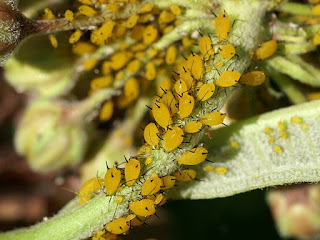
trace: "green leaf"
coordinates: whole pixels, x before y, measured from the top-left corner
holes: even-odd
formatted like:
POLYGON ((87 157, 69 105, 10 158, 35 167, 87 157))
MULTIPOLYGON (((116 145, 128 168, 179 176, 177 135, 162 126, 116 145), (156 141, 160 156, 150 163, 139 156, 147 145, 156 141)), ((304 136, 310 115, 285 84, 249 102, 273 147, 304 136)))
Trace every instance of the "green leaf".
POLYGON ((225 167, 228 171, 224 174, 219 174, 215 172, 204 172, 203 167, 212 163, 203 164, 196 167, 198 174, 197 178, 203 181, 195 181, 184 184, 179 183, 180 186, 172 190, 169 194, 170 199, 205 199, 230 196, 239 193, 270 186, 288 184, 300 182, 320 182, 320 101, 315 101, 282 109, 261 115, 242 122, 237 123, 225 128, 221 128, 211 132, 212 139, 206 138, 204 141, 209 151, 208 159, 214 161, 214 167, 225 167), (285 125, 284 131, 288 137, 281 139, 281 132, 278 125, 280 121, 285 125), (239 149, 232 148, 229 141, 236 141, 239 145, 239 149), (292 118, 299 117, 303 121, 300 123, 294 123, 292 118), (274 149, 275 146, 279 146, 283 152, 277 153, 274 149), (273 131, 269 134, 265 133, 265 128, 269 128, 273 131), (269 137, 274 137, 274 143, 269 143, 269 137))

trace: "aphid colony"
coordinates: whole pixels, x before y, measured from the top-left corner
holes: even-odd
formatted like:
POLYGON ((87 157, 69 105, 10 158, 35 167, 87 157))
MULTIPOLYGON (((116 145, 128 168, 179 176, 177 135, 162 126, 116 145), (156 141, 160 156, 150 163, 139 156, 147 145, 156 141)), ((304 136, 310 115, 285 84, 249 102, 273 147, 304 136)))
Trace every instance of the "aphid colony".
MULTIPOLYGON (((125 186, 140 190, 138 199, 133 199, 128 203, 129 215, 118 218, 106 224, 105 229, 96 233, 93 239, 116 239, 117 235, 125 233, 133 226, 141 225, 147 219, 156 212, 156 207, 162 205, 166 202, 165 191, 175 185, 176 181, 186 182, 196 179, 197 172, 189 167, 206 161, 208 151, 201 145, 196 146, 192 149, 183 152, 181 146, 189 143, 193 135, 210 127, 223 124, 226 114, 219 112, 212 105, 210 113, 202 110, 208 104, 210 99, 215 97, 226 88, 242 84, 254 86, 262 84, 265 79, 264 73, 260 71, 250 72, 242 75, 235 70, 221 67, 236 56, 236 47, 227 41, 230 30, 230 19, 226 12, 222 13, 215 18, 214 24, 216 36, 202 35, 198 41, 199 55, 193 52, 187 57, 181 58, 177 57, 180 50, 175 44, 168 46, 166 51, 161 51, 152 47, 153 43, 182 22, 175 18, 185 10, 176 5, 171 5, 169 9, 164 10, 154 9, 153 3, 142 4, 138 12, 125 19, 104 22, 98 27, 90 32, 90 42, 84 41, 86 33, 79 29, 74 31, 69 38, 73 53, 79 56, 86 56, 82 66, 85 71, 90 71, 98 67, 101 75, 91 80, 89 95, 100 89, 110 87, 114 80, 123 79, 126 74, 130 75, 123 88, 123 93, 115 100, 116 104, 111 101, 105 103, 101 108, 100 119, 106 121, 112 117, 114 104, 123 109, 139 97, 141 85, 155 84, 156 80, 161 80, 156 83, 157 95, 154 99, 150 108, 154 121, 148 124, 144 129, 143 135, 146 143, 141 147, 136 156, 129 159, 123 169, 116 167, 108 168, 103 179, 93 178, 85 182, 78 193, 80 204, 86 204, 99 189, 109 196, 115 197, 117 205, 123 203, 126 196, 122 196, 117 192, 125 186), (153 159, 151 153, 152 149, 160 149, 167 153, 176 152, 177 156, 174 161, 178 170, 167 175, 160 176, 154 172, 152 167, 153 159), (113 44, 117 40, 123 38, 126 34, 136 41, 133 45, 120 44, 115 52, 107 58, 99 59, 90 56, 98 46, 113 44), (206 80, 205 76, 207 71, 212 71, 213 67, 219 76, 215 79, 206 80), (173 81, 168 76, 173 72, 169 65, 175 65, 173 81), (215 57, 219 59, 213 66, 212 61, 215 57)), ((70 9, 65 12, 65 19, 71 22, 83 17, 93 17, 99 15, 102 10, 110 12, 117 12, 129 1, 118 1, 110 3, 105 0, 77 0, 82 4, 74 14, 70 9)), ((258 59, 268 58, 273 55, 277 48, 277 42, 273 40, 261 44, 252 57, 258 59)), ((192 45, 193 40, 186 36, 181 41, 185 51, 192 45)), ((47 8, 43 19, 54 19, 55 15, 47 8)), ((48 37, 54 48, 59 44, 53 34, 48 37)), ((217 173, 224 174, 227 169, 221 168, 217 173)), ((211 172, 213 167, 205 166, 206 171, 211 172)))

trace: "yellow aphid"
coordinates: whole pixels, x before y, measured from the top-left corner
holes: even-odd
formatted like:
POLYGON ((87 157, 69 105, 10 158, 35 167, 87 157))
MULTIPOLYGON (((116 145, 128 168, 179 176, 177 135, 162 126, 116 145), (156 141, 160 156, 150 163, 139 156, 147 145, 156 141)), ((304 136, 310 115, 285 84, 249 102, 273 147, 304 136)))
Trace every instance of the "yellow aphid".
POLYGON ((282 151, 281 147, 277 146, 273 146, 275 147, 273 148, 276 153, 281 153, 282 151))
POLYGON ((153 62, 150 62, 146 64, 146 71, 145 75, 147 80, 151 80, 155 79, 157 72, 155 65, 153 62))
POLYGON ((102 105, 99 116, 100 121, 106 121, 110 120, 113 114, 114 108, 114 103, 112 101, 108 101, 102 105))
POLYGON ((168 108, 171 116, 173 116, 177 111, 178 110, 176 106, 177 101, 176 100, 172 92, 170 91, 166 91, 168 92, 163 93, 160 98, 160 103, 161 103, 165 104, 168 108))
POLYGON ((165 129, 170 125, 172 124, 172 121, 170 113, 168 108, 165 104, 161 103, 157 104, 154 104, 153 108, 152 109, 152 113, 155 120, 161 127, 165 129))
POLYGON ((111 62, 109 61, 104 61, 102 64, 101 70, 103 75, 109 75, 112 71, 111 66, 111 62))
POLYGON ((153 4, 149 3, 144 4, 140 9, 141 14, 142 13, 146 13, 152 11, 153 7, 153 4))
POLYGON ((80 202, 81 205, 90 200, 91 198, 91 194, 95 192, 101 188, 104 184, 103 179, 93 178, 88 180, 82 185, 82 186, 78 193, 80 202))
POLYGON ((144 30, 143 35, 143 43, 147 45, 151 45, 157 38, 158 36, 158 31, 156 27, 152 25, 148 25, 144 30))
POLYGON ((90 59, 86 59, 83 64, 83 68, 85 71, 89 71, 93 69, 95 69, 93 68, 97 65, 98 61, 97 59, 93 58, 88 58, 90 59))
POLYGON ((152 163, 152 157, 150 156, 148 156, 145 161, 145 165, 148 165, 152 163))
POLYGON ((173 174, 179 182, 180 181, 181 181, 185 182, 193 180, 196 178, 197 172, 195 170, 191 169, 184 169, 186 170, 181 170, 176 172, 173 174))
POLYGON ((183 141, 183 131, 181 128, 177 127, 173 127, 168 129, 164 136, 164 143, 163 141, 165 151, 168 152, 172 151, 173 150, 179 146, 183 141))
POLYGON ((217 62, 217 64, 216 62, 214 66, 217 68, 219 68, 223 66, 224 64, 224 62, 220 61, 217 62))
POLYGON ((124 93, 125 96, 130 102, 135 100, 139 97, 140 91, 139 81, 135 78, 130 78, 125 84, 123 93, 124 93))
POLYGON ((226 60, 229 60, 230 59, 235 55, 236 51, 235 47, 231 44, 227 44, 225 45, 224 45, 220 47, 220 51, 219 53, 222 58, 226 60))
POLYGON ((180 98, 179 103, 179 115, 181 119, 188 117, 192 112, 194 107, 194 102, 195 104, 194 98, 190 95, 186 93, 180 98))
POLYGON ((135 59, 133 60, 128 64, 126 68, 129 73, 135 73, 140 69, 141 63, 138 59, 135 59))
POLYGON ((134 158, 132 158, 126 163, 125 168, 125 175, 126 185, 129 186, 133 185, 138 178, 140 174, 141 166, 140 161, 134 158))
POLYGON ((161 190, 165 190, 170 188, 174 186, 176 181, 176 177, 174 176, 164 176, 163 178, 162 176, 162 181, 161 190))
POLYGON ((253 72, 249 72, 242 75, 240 79, 240 82, 250 86, 257 86, 262 84, 265 80, 265 73, 262 71, 251 71, 253 72))
POLYGON ((230 142, 230 146, 235 149, 239 149, 239 143, 237 141, 231 140, 230 142))
POLYGON ((316 45, 320 45, 320 33, 318 33, 314 35, 313 40, 313 44, 316 45))
POLYGON ((205 101, 211 97, 215 91, 215 85, 212 83, 206 83, 208 84, 203 84, 200 88, 197 95, 197 101, 205 101))
POLYGON ((174 85, 174 89, 176 93, 177 93, 179 97, 183 97, 182 96, 185 92, 186 94, 188 90, 187 85, 182 79, 179 79, 174 85))
POLYGON ((255 51, 255 55, 256 59, 265 59, 271 57, 276 51, 278 47, 277 41, 273 39, 268 41, 267 41, 261 44, 261 46, 255 51))
POLYGON ((116 197, 116 203, 119 204, 123 201, 123 196, 119 195, 116 197))
POLYGON ((201 147, 197 147, 195 148, 190 150, 186 152, 178 158, 177 157, 176 161, 178 164, 191 165, 196 165, 206 160, 206 159, 208 152, 205 148, 201 147))
POLYGON ((86 5, 92 5, 93 4, 93 0, 78 0, 78 2, 79 2, 86 5))
POLYGON ((189 69, 190 70, 193 77, 198 80, 202 79, 202 78, 204 71, 204 64, 202 59, 199 55, 195 54, 191 54, 188 58, 187 63, 187 69, 189 69))
POLYGON ((170 45, 172 46, 169 46, 168 50, 167 48, 166 56, 165 60, 168 65, 171 65, 175 63, 177 55, 177 49, 175 45, 170 45))
POLYGON ((157 94, 160 95, 164 93, 164 91, 169 91, 172 87, 172 82, 170 78, 168 77, 163 80, 162 81, 157 87, 157 94))
POLYGON ((74 17, 74 13, 70 10, 66 10, 64 15, 67 20, 69 21, 73 21, 74 17))
POLYGON ((117 52, 113 55, 111 56, 110 60, 111 64, 111 68, 114 70, 118 70, 122 68, 129 62, 132 57, 132 53, 131 52, 123 51, 121 52, 117 52))
POLYGON ((180 10, 179 6, 175 5, 171 5, 170 7, 170 11, 171 10, 173 14, 177 16, 181 14, 181 8, 180 10))
POLYGON ((124 217, 116 219, 111 222, 109 222, 106 226, 107 231, 108 231, 113 234, 122 234, 126 232, 130 229, 130 222, 124 217))
POLYGON ((302 124, 301 127, 302 130, 305 130, 309 128, 309 125, 307 124, 302 124))
POLYGON ((89 43, 85 42, 77 42, 74 46, 73 44, 72 51, 73 53, 80 56, 83 55, 93 52, 95 50, 95 46, 89 43))
POLYGON ((113 195, 119 187, 121 179, 121 171, 115 168, 109 168, 106 173, 105 175, 104 182, 106 193, 109 196, 113 195))
POLYGON ((286 132, 281 132, 280 134, 280 138, 286 138, 287 136, 286 132))
POLYGON ((285 126, 283 122, 281 121, 278 122, 278 127, 280 131, 284 131, 285 130, 285 126))
POLYGON ((80 30, 76 30, 70 37, 69 39, 69 43, 72 44, 73 44, 79 41, 79 40, 83 34, 84 33, 80 30))
POLYGON ((206 172, 211 172, 215 170, 216 169, 212 166, 209 165, 205 166, 204 165, 203 170, 206 172))
POLYGON ((274 137, 270 136, 268 140, 269 143, 273 143, 274 141, 274 137))
POLYGON ((150 20, 152 19, 153 15, 150 13, 145 14, 141 15, 138 21, 140 23, 146 23, 150 20))
POLYGON ((315 5, 311 10, 311 13, 314 15, 320 15, 320 4, 315 5))
POLYGON ((272 129, 267 127, 264 129, 264 132, 267 134, 271 134, 272 133, 272 129))
POLYGON ((44 11, 44 19, 47 20, 51 20, 55 19, 55 16, 49 8, 45 8, 44 11))
POLYGON ((132 28, 137 24, 139 17, 138 15, 133 15, 129 17, 126 22, 126 27, 128 28, 132 28))
POLYGON ((220 168, 215 168, 215 172, 219 174, 223 174, 227 173, 227 169, 223 167, 218 167, 220 168))
POLYGON ((100 27, 92 31, 90 37, 90 41, 95 44, 100 46, 105 44, 107 39, 108 39, 114 29, 115 23, 114 21, 109 21, 105 23, 100 27))
POLYGON ((225 13, 218 15, 215 21, 215 28, 216 34, 220 43, 226 41, 228 35, 230 30, 230 21, 228 15, 225 13))
POLYGON ((189 133, 195 133, 199 131, 200 131, 200 130, 202 127, 202 123, 198 121, 192 121, 188 123, 184 126, 184 129, 183 127, 184 132, 189 133))
POLYGON ((151 59, 155 57, 158 53, 159 52, 158 49, 154 48, 149 48, 147 52, 148 57, 151 59))
POLYGON ((166 24, 171 22, 175 20, 176 17, 175 16, 173 13, 165 10, 163 11, 162 11, 158 19, 159 24, 166 24))
POLYGON ((109 75, 105 76, 99 77, 93 79, 90 83, 90 86, 92 90, 97 90, 102 88, 106 88, 110 86, 111 86, 111 85, 113 81, 112 82, 112 77, 109 75))
POLYGON ((182 38, 182 44, 184 49, 188 49, 194 42, 192 38, 191 40, 188 36, 186 36, 182 38))
POLYGON ((111 12, 118 12, 120 10, 120 6, 116 4, 108 3, 110 4, 106 4, 106 9, 111 12))
POLYGON ((152 176, 143 183, 141 191, 141 195, 144 196, 152 195, 160 191, 160 186, 161 188, 162 183, 161 179, 157 176, 152 176))
POLYGON ((147 143, 151 146, 157 146, 160 140, 159 135, 159 131, 155 124, 154 123, 150 123, 145 127, 144 132, 144 138, 147 143))
POLYGON ((78 9, 80 14, 90 17, 91 17, 97 14, 97 13, 93 8, 86 5, 81 5, 78 9))
POLYGON ((218 112, 214 112, 203 115, 200 119, 200 123, 201 122, 206 125, 211 126, 218 125, 222 124, 226 115, 227 114, 225 114, 218 112))
POLYGON ((211 60, 214 55, 214 52, 212 40, 207 36, 202 36, 199 41, 198 43, 199 49, 201 53, 204 57, 205 59, 209 59, 211 60))
POLYGON ((145 216, 143 217, 149 216, 154 214, 156 210, 154 206, 155 206, 155 204, 153 200, 147 199, 141 199, 143 200, 138 200, 130 203, 129 205, 129 209, 135 214, 139 216, 145 216))
POLYGON ((58 47, 58 42, 56 37, 52 34, 50 34, 49 37, 50 42, 53 47, 56 48, 58 47))
POLYGON ((291 122, 298 124, 302 123, 302 119, 299 117, 293 117, 289 120, 291 120, 291 122))
POLYGON ((229 87, 234 85, 240 80, 241 74, 239 72, 231 70, 226 70, 228 71, 223 72, 215 82, 214 82, 216 86, 225 87, 229 87))
POLYGON ((136 40, 140 40, 143 36, 144 28, 145 28, 144 26, 139 24, 140 25, 135 25, 132 30, 131 33, 131 38, 135 39, 136 40))

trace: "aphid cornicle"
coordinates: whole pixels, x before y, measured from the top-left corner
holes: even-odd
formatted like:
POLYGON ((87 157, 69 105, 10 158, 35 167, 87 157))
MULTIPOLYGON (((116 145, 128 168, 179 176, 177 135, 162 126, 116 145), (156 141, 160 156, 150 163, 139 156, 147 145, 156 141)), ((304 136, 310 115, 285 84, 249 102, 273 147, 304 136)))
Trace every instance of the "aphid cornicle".
POLYGON ((230 30, 230 22, 229 17, 225 12, 219 15, 218 15, 215 21, 215 28, 216 34, 218 38, 219 43, 226 41, 228 35, 230 30))
POLYGON ((144 132, 144 138, 147 143, 151 146, 157 146, 160 140, 159 136, 159 131, 157 127, 154 123, 150 123, 145 127, 144 132))
POLYGON ((125 168, 125 175, 126 185, 129 186, 133 185, 135 183, 138 178, 140 174, 141 166, 140 161, 134 158, 132 158, 126 163, 125 168))
POLYGON ((130 222, 124 217, 116 219, 111 222, 109 222, 106 226, 107 231, 114 234, 122 234, 126 232, 130 229, 130 222))
POLYGON ((189 165, 196 165, 206 160, 206 159, 208 152, 204 147, 198 147, 184 153, 184 154, 177 158, 176 161, 178 164, 189 165))
POLYGON ((106 195, 110 196, 114 194, 117 190, 119 187, 121 180, 121 172, 119 169, 115 168, 108 168, 105 175, 104 182, 106 193, 106 195))
POLYGON ((183 141, 183 131, 181 128, 177 127, 170 127, 166 132, 164 136, 164 148, 166 152, 169 152, 173 150, 179 146, 183 141))
POLYGON ((139 216, 145 216, 143 217, 149 216, 154 214, 156 210, 155 208, 155 204, 153 200, 147 199, 144 199, 140 200, 134 201, 129 204, 129 209, 135 214, 139 216))
POLYGON ((195 133, 199 131, 200 131, 200 128, 201 130, 203 124, 199 121, 192 121, 188 123, 184 126, 184 129, 183 127, 184 132, 189 133, 195 133))
POLYGON ((152 195, 160 191, 160 190, 162 183, 161 179, 157 176, 152 176, 144 182, 141 189, 141 196, 145 196, 152 195))
POLYGON ((241 76, 242 75, 238 72, 233 70, 228 70, 224 72, 223 72, 214 83, 216 86, 223 87, 230 87, 236 84, 239 80, 241 76))

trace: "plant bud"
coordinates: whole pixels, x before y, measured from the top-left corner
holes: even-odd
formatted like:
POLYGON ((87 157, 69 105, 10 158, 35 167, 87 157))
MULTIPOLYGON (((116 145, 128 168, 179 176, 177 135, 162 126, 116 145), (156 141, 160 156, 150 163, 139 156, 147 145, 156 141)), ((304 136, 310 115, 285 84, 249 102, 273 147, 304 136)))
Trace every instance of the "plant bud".
POLYGON ((39 171, 50 171, 77 164, 82 160, 86 150, 88 134, 88 126, 82 118, 79 118, 72 115, 73 111, 80 105, 72 105, 61 102, 50 102, 47 100, 38 100, 28 106, 18 127, 15 136, 15 145, 16 149, 20 154, 25 155, 32 169, 39 171))
POLYGON ((17 0, 0 0, 0 66, 3 66, 4 64, 11 55, 14 49, 22 39, 34 32, 35 28, 32 22, 20 13, 17 8, 17 0))
POLYGON ((320 184, 309 185, 311 184, 304 184, 302 185, 296 185, 288 187, 282 187, 278 189, 269 191, 267 196, 267 200, 270 207, 280 235, 284 237, 303 238, 303 239, 310 238, 314 238, 320 236, 320 184))

